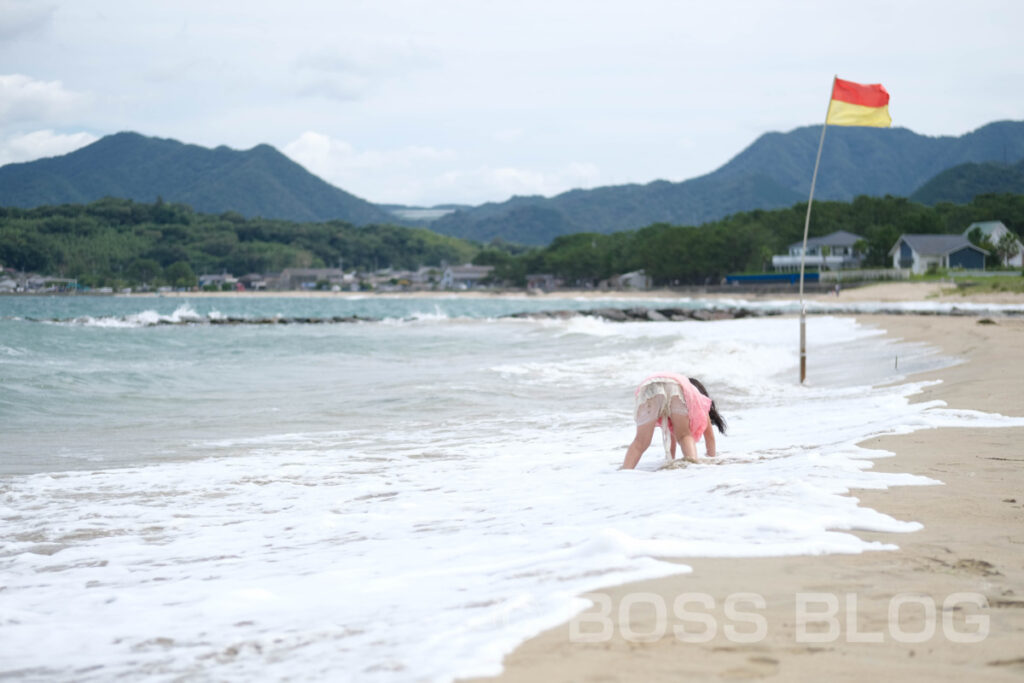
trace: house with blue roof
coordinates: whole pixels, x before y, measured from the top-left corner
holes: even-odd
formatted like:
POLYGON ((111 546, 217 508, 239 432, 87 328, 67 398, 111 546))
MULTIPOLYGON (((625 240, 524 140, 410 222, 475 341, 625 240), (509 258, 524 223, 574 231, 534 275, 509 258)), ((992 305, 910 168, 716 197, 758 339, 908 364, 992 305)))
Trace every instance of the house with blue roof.
POLYGON ((913 274, 925 274, 929 269, 942 268, 961 268, 975 270, 984 270, 985 258, 989 252, 973 244, 964 235, 934 234, 903 234, 889 251, 894 269, 910 269, 913 274))

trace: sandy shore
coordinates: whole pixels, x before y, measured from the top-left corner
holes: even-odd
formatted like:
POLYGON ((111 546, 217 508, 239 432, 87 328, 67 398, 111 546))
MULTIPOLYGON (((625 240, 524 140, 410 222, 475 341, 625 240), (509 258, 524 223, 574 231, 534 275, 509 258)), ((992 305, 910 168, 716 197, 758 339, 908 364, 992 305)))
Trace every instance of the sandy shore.
MULTIPOLYGON (((917 473, 945 484, 853 492, 862 504, 901 519, 921 521, 925 528, 908 534, 860 533, 865 538, 898 545, 900 549, 852 555, 750 559, 679 558, 694 569, 691 574, 620 586, 587 596, 602 602, 573 621, 529 640, 506 658, 501 681, 680 681, 768 679, 782 681, 1020 681, 1024 675, 1024 428, 942 429, 868 440, 866 447, 894 452, 896 457, 875 461, 879 470, 917 473), (673 601, 690 592, 714 601, 712 607, 690 602, 683 608, 698 616, 680 620, 673 601), (708 642, 685 642, 675 635, 674 626, 700 636, 713 626, 717 631, 708 642), (600 633, 610 624, 610 637, 582 643, 579 634, 600 633), (653 604, 667 604, 667 616, 660 621, 653 604), (756 594, 764 603, 743 602, 741 593, 756 594), (620 620, 623 598, 630 607, 620 620)), ((996 324, 979 324, 976 318, 858 316, 861 322, 884 328, 893 336, 934 344, 968 362, 914 379, 942 379, 915 400, 944 400, 951 406, 1024 417, 1024 362, 1024 320, 999 318, 996 324)))
POLYGON ((860 302, 864 301, 879 302, 891 302, 924 301, 950 303, 961 303, 970 301, 977 303, 1000 303, 1005 304, 1024 303, 1024 295, 1010 292, 991 292, 983 294, 966 294, 956 289, 955 285, 947 282, 889 282, 842 290, 838 297, 827 294, 815 294, 806 298, 821 301, 860 302))

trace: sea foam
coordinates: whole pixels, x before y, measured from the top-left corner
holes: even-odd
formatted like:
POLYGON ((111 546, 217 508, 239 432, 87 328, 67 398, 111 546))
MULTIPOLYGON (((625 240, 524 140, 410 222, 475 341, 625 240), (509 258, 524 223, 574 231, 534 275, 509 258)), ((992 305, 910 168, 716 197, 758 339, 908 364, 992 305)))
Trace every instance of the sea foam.
POLYGON ((401 324, 236 332, 171 327, 143 336, 105 329, 104 343, 133 338, 108 356, 83 343, 92 371, 76 381, 117 382, 117 376, 96 371, 157 356, 175 373, 157 387, 138 386, 87 420, 139 438, 107 445, 135 448, 136 464, 93 471, 54 471, 0 479, 0 616, 3 671, 28 671, 39 677, 98 681, 119 677, 396 681, 439 680, 497 672, 503 655, 535 633, 559 623, 587 606, 579 595, 611 584, 690 572, 687 566, 660 558, 769 556, 889 550, 921 525, 861 506, 851 489, 941 484, 923 476, 873 471, 871 459, 888 455, 856 445, 868 437, 945 426, 998 427, 1024 421, 911 400, 927 385, 899 375, 951 363, 927 347, 895 341, 845 318, 813 319, 808 384, 795 382, 795 324, 779 318, 699 323, 616 324, 595 320, 441 320, 429 315, 401 324), (646 453, 637 471, 617 471, 632 434, 632 387, 649 372, 667 369, 700 376, 730 423, 717 460, 663 471, 659 444, 646 453), (139 401, 177 407, 162 420, 121 427, 121 415, 139 401), (859 529, 892 533, 884 542, 866 541, 848 532, 859 529), (142 437, 172 452, 155 460, 142 437), (277 411, 248 416, 266 402, 277 411))

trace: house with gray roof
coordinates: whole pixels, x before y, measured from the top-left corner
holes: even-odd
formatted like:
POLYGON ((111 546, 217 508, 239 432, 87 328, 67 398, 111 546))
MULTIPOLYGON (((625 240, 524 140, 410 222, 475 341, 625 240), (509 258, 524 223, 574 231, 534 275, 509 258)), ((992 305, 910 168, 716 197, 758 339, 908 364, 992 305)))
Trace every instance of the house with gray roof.
POLYGON ((331 287, 336 286, 342 287, 351 282, 351 278, 346 282, 346 273, 338 268, 287 268, 282 271, 273 284, 275 289, 282 290, 306 290, 315 289, 318 283, 325 282, 331 287))
POLYGON ((470 289, 481 286, 491 275, 494 266, 480 266, 468 264, 454 266, 449 266, 444 269, 441 280, 441 286, 445 289, 470 289))
POLYGON ((910 269, 913 274, 925 274, 929 269, 942 268, 984 269, 987 251, 973 244, 964 235, 932 234, 903 234, 889 251, 894 269, 910 269))
POLYGON ((1024 263, 1024 245, 1015 233, 1008 228, 1000 221, 984 221, 971 223, 963 234, 965 238, 969 237, 970 233, 976 229, 980 231, 983 238, 993 245, 997 245, 1006 235, 1010 235, 1012 239, 1016 242, 1017 252, 1013 257, 1004 258, 1002 265, 1021 267, 1024 263))
POLYGON ((615 276, 611 279, 612 285, 622 289, 649 290, 652 285, 652 280, 651 276, 647 275, 644 269, 630 272, 615 276))
POLYGON ((226 285, 234 287, 239 281, 231 275, 225 272, 220 274, 202 274, 198 276, 199 287, 203 288, 211 286, 222 288, 226 285))
MULTIPOLYGON (((823 269, 840 269, 859 268, 865 256, 857 247, 857 243, 865 241, 862 236, 846 231, 840 230, 821 237, 808 238, 805 267, 823 269)), ((788 271, 799 270, 803 248, 803 240, 789 244, 788 254, 772 256, 772 267, 777 271, 788 271)))

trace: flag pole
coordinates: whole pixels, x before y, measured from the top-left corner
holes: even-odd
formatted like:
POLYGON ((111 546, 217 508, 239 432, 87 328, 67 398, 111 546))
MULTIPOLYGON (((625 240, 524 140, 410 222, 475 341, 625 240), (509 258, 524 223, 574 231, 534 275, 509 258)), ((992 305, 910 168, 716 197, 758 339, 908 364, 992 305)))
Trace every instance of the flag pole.
POLYGON ((804 383, 806 376, 806 306, 804 300, 804 282, 806 253, 812 204, 819 165, 827 127, 828 115, 831 108, 832 96, 837 76, 834 76, 833 87, 829 96, 829 104, 823 124, 812 178, 803 234, 803 242, 801 254, 799 288, 800 316, 800 384, 804 383))

